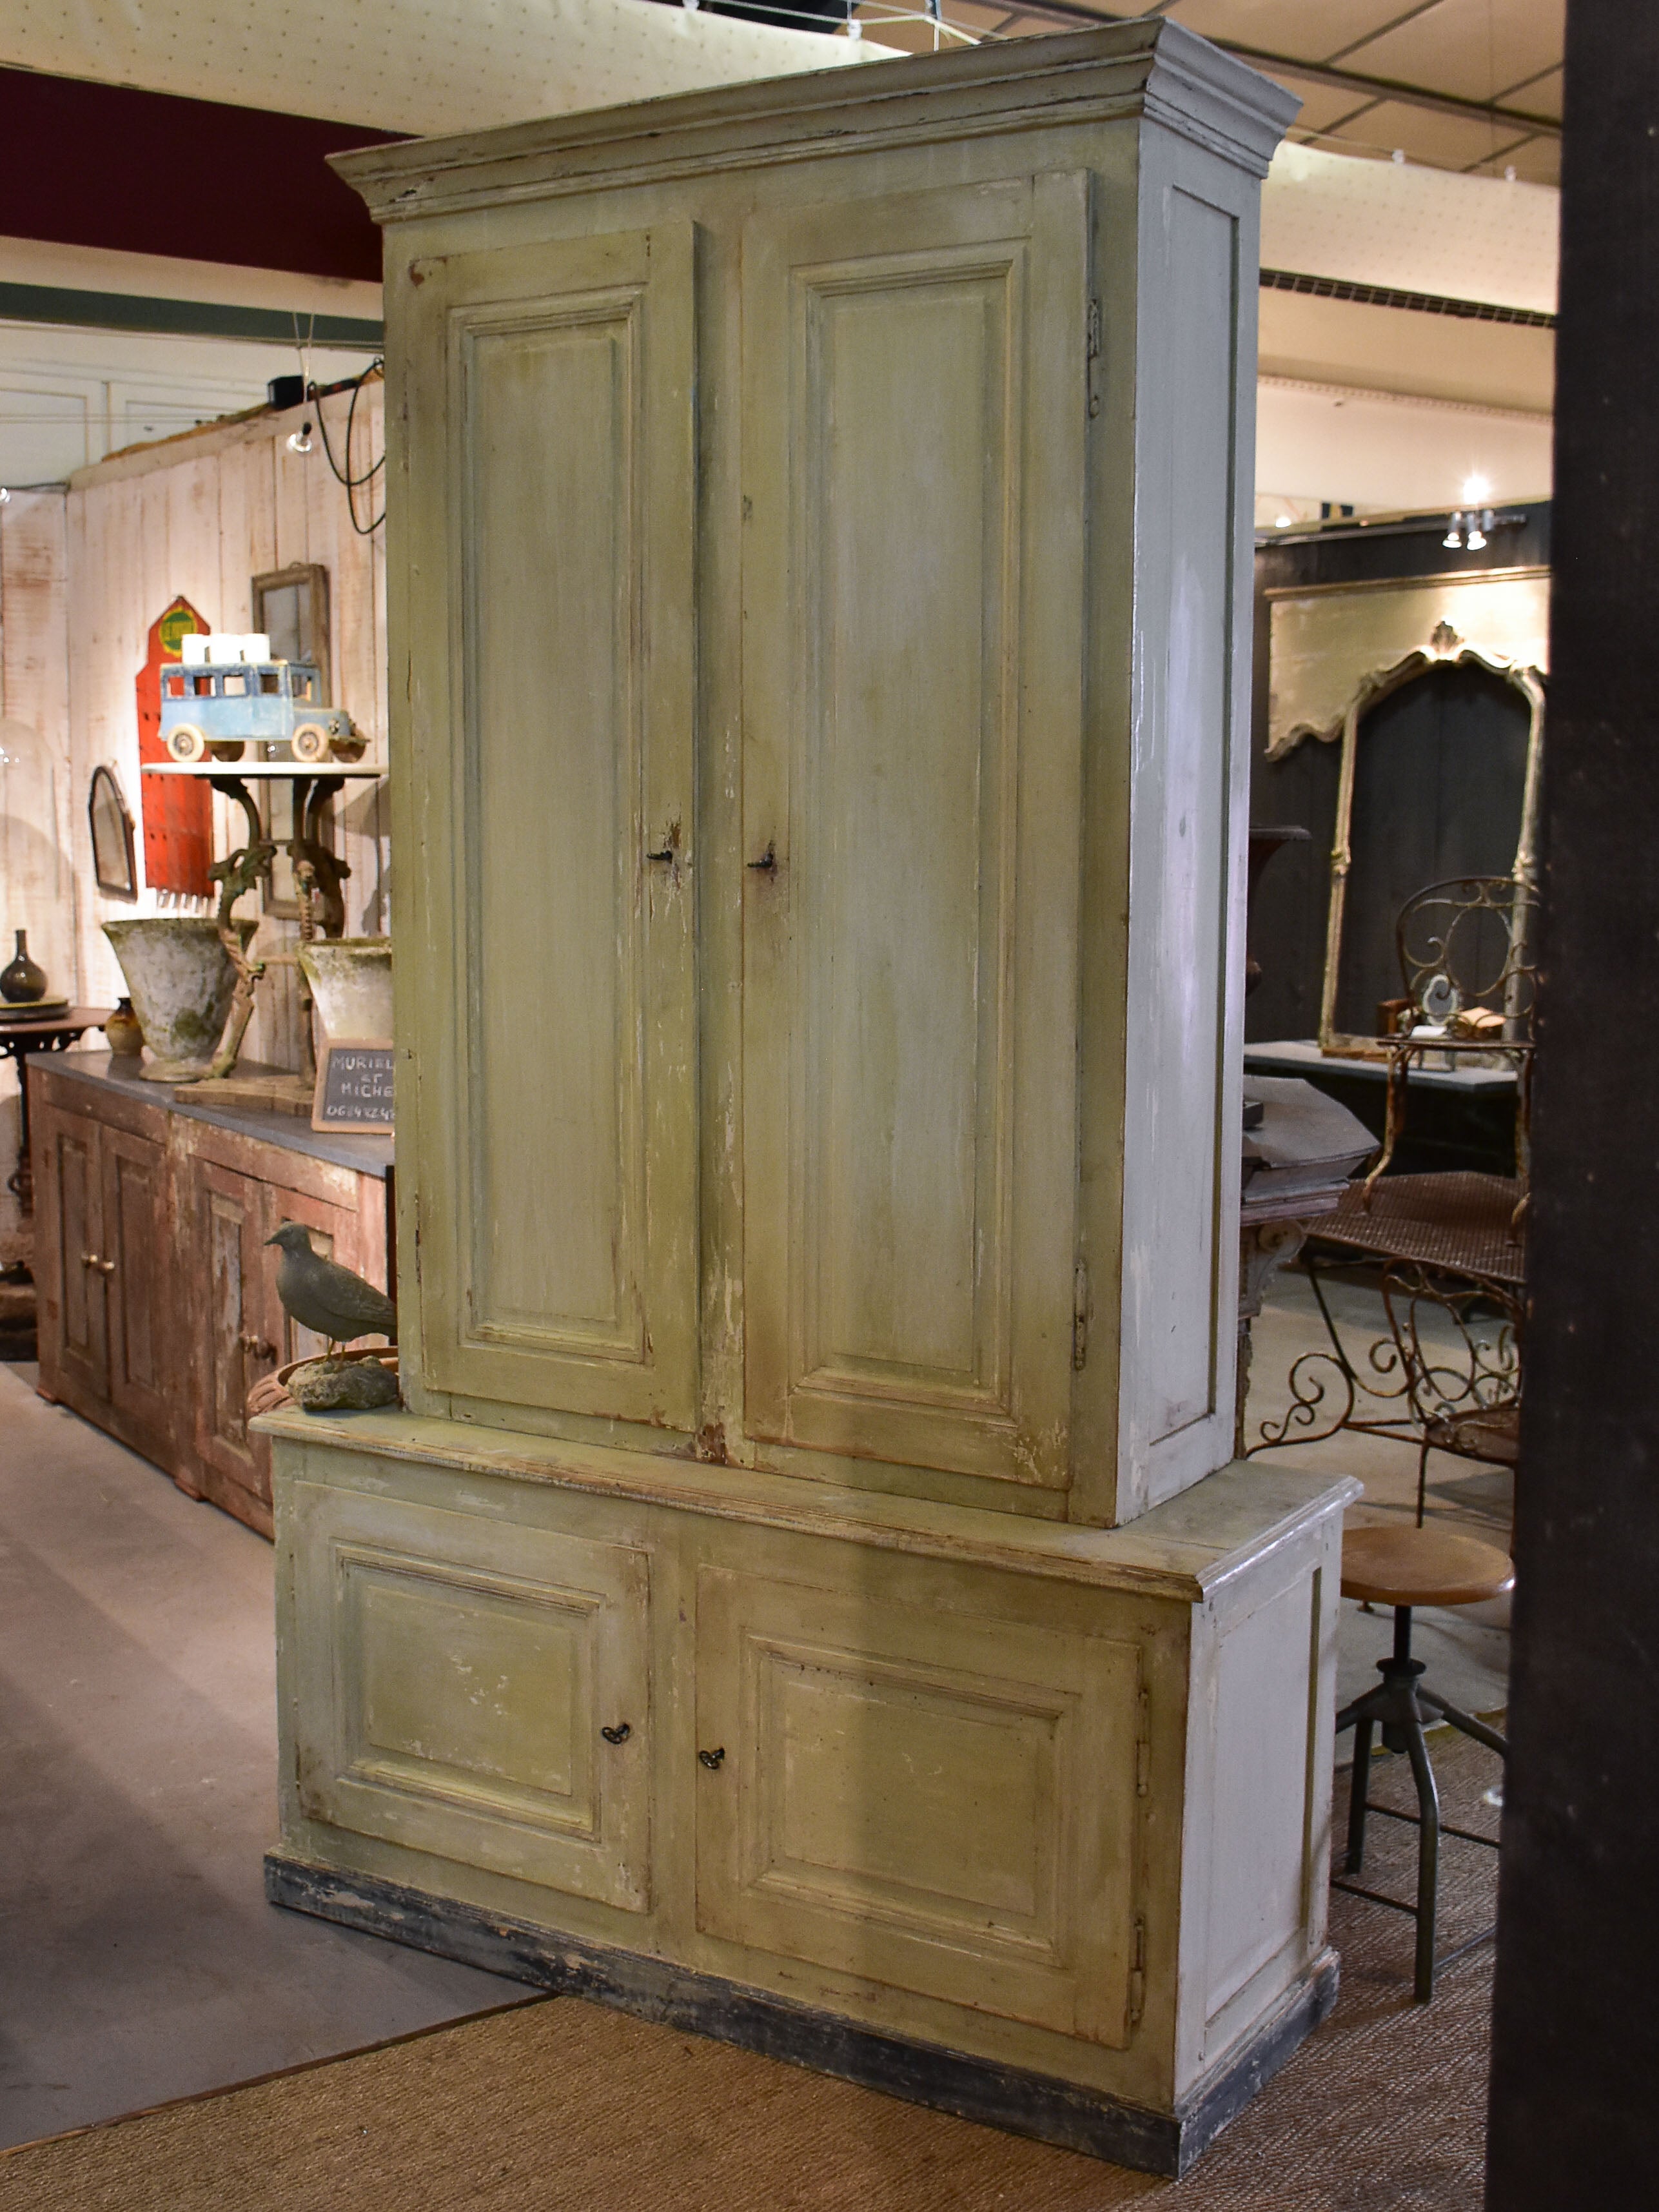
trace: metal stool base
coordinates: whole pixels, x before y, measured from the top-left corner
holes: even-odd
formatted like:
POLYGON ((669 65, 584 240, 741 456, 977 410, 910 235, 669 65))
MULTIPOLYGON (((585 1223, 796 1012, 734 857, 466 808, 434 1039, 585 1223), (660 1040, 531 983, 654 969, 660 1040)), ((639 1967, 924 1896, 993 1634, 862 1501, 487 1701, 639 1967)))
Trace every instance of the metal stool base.
POLYGON ((1437 1958, 1436 1920, 1439 1839, 1443 1833, 1497 1850, 1496 1840, 1441 1822, 1437 1787, 1425 1740, 1424 1710, 1507 1759, 1507 1740, 1498 1732, 1420 1685, 1425 1668, 1410 1652, 1412 1607, 1395 1607, 1395 1646, 1392 1656, 1376 1662, 1383 1680, 1337 1716, 1336 1732, 1355 1728, 1354 1753, 1346 1847, 1341 1872, 1349 1877, 1362 1871, 1367 1815, 1372 1813, 1419 1826, 1417 1899, 1413 1905, 1334 1875, 1332 1887, 1411 1915, 1416 1923, 1414 1997, 1425 2004, 1431 1997, 1437 1969, 1492 1938, 1492 1929, 1437 1958), (1368 1796, 1374 1733, 1380 1727, 1385 1748, 1406 1753, 1411 1764, 1419 1808, 1415 1815, 1372 1803, 1368 1796))

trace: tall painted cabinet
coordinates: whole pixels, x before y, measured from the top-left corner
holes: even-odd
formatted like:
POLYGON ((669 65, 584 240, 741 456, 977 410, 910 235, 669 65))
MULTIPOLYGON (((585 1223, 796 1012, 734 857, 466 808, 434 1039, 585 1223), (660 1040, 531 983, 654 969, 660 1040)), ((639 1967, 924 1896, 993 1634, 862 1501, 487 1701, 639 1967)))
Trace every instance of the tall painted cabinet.
POLYGON ((1330 2002, 1322 1905, 1340 1483, 1227 1462, 1231 1440, 1257 188, 1291 103, 1178 26, 1153 22, 754 85, 347 157, 340 165, 386 228, 404 1412, 351 1419, 276 1417, 285 1832, 269 1869, 277 1900, 648 2011, 1134 2164, 1178 2171, 1330 2002))

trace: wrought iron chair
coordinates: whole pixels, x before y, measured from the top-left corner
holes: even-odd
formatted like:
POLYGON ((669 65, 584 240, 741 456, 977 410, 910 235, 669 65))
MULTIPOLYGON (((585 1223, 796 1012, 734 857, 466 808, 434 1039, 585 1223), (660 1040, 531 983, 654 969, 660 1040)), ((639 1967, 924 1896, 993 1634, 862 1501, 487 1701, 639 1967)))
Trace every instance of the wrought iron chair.
POLYGON ((1487 1054, 1510 1060, 1516 1079, 1516 1169, 1521 1194, 1515 1214, 1517 1225, 1526 1203, 1535 969, 1528 956, 1534 898, 1528 885, 1519 878, 1465 877, 1431 884, 1404 902, 1396 922, 1396 943, 1407 998, 1399 1006, 1390 1042, 1382 1147, 1362 1188, 1365 1205, 1392 1159, 1403 1124, 1408 1072, 1431 1053, 1476 1061, 1487 1054))
POLYGON ((1533 900, 1528 886, 1513 878, 1464 877, 1430 884, 1404 902, 1396 921, 1396 941, 1403 982, 1419 1024, 1448 1024, 1452 1042, 1517 1045, 1530 1044, 1534 972, 1527 955, 1533 900), (1496 1017, 1498 1026, 1482 1032, 1481 1016, 1496 1017))

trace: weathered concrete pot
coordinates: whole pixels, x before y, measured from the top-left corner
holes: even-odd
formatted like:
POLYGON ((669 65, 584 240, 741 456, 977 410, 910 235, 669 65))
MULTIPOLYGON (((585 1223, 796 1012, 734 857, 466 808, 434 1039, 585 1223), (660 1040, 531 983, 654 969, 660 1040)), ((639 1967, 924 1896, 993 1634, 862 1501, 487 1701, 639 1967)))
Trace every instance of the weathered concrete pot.
POLYGON ((310 984, 323 1030, 331 1040, 389 1041, 392 1035, 392 941, 388 937, 357 939, 313 939, 297 947, 297 959, 310 984))
MULTIPOLYGON (((235 984, 235 969, 211 917, 166 915, 114 921, 102 925, 126 977, 134 1006, 153 1059, 141 1071, 144 1079, 178 1082, 198 1080, 207 1074, 226 1023, 235 984)), ((255 924, 238 923, 245 945, 255 924)))

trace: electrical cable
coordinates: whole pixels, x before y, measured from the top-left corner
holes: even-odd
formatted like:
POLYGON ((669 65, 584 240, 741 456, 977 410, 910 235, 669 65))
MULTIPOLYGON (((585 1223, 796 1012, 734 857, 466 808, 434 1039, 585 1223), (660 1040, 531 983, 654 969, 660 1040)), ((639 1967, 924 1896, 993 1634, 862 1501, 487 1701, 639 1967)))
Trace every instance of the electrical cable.
POLYGON ((356 500, 356 490, 371 483, 385 465, 385 452, 362 474, 351 473, 351 455, 356 405, 364 384, 384 369, 384 358, 379 356, 357 377, 331 386, 326 394, 313 384, 307 386, 307 399, 315 405, 317 422, 330 471, 347 491, 349 514, 353 529, 360 536, 369 537, 386 518, 384 503, 380 514, 366 526, 358 520, 356 500), (346 466, 343 471, 334 455, 321 401, 325 396, 332 396, 346 389, 350 391, 343 448, 346 466))

